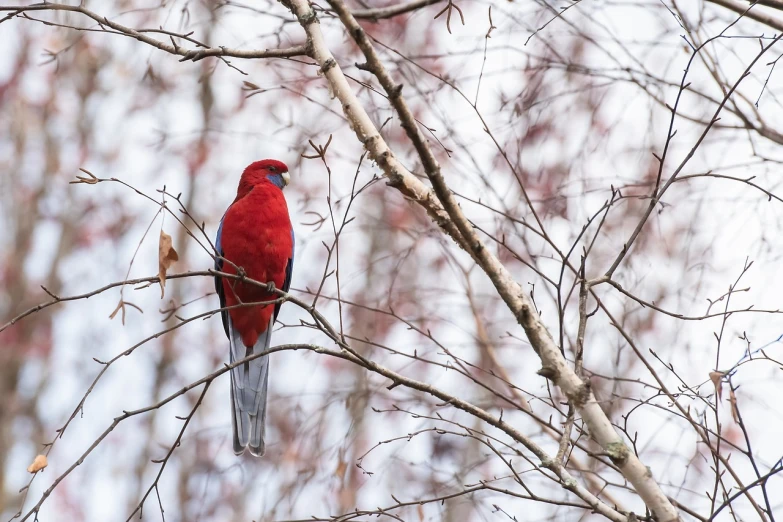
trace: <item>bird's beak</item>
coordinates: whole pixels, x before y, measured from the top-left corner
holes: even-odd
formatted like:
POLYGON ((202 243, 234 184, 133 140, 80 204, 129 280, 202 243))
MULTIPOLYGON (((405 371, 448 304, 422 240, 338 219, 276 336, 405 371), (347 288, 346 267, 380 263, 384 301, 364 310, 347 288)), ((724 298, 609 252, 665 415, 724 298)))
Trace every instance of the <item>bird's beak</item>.
POLYGON ((290 182, 290 176, 289 172, 283 172, 281 175, 282 178, 285 186, 287 186, 290 182))

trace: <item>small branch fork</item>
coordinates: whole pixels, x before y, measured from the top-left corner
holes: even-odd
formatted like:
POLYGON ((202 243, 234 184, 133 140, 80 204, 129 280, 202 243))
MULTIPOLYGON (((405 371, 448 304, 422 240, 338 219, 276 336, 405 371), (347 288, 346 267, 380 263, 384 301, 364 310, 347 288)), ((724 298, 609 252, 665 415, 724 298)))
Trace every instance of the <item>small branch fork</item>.
MULTIPOLYGON (((136 513, 139 513, 139 518, 142 518, 144 503, 153 490, 158 492, 158 485, 165 468, 176 448, 180 446, 182 438, 190 422, 198 409, 201 405, 212 382, 211 380, 205 383, 202 391, 199 397, 188 416, 184 418, 177 418, 184 421, 183 425, 176 439, 169 449, 165 457, 159 460, 153 460, 153 463, 160 463, 161 466, 156 477, 132 513, 127 517, 126 522, 130 522, 136 513)), ((164 511, 158 493, 158 499, 162 516, 164 511)))

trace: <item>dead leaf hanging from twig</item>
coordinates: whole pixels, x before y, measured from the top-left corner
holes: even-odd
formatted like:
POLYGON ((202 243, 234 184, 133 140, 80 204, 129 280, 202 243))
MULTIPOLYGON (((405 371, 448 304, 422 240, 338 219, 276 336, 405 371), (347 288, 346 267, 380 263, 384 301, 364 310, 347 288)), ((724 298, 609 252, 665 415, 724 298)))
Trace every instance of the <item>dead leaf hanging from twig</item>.
POLYGON ((172 244, 172 237, 161 230, 159 241, 159 276, 161 288, 161 298, 164 297, 166 277, 166 273, 172 264, 179 259, 178 255, 172 244))
POLYGON ((722 400, 722 380, 724 373, 720 371, 712 371, 709 373, 709 377, 715 387, 718 398, 718 400, 722 400))
POLYGON ((731 411, 733 419, 737 424, 740 424, 739 411, 738 412, 737 398, 733 387, 730 391, 729 401, 731 406, 731 411))
POLYGON ((33 462, 26 470, 30 473, 35 473, 45 468, 48 464, 47 457, 44 455, 39 454, 35 458, 33 462))

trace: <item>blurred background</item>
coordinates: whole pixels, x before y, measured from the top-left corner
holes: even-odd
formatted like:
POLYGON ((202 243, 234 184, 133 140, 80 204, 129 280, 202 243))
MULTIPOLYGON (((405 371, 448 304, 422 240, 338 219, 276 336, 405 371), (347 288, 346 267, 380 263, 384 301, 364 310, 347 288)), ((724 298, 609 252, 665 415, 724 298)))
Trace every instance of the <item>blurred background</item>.
MULTIPOLYGON (((7 324, 28 309, 52 298, 83 294, 124 279, 156 276, 159 230, 171 234, 180 259, 169 272, 207 270, 213 263, 207 242, 169 196, 166 203, 202 241, 196 243, 170 214, 159 212, 164 186, 213 237, 246 164, 275 157, 289 164, 292 182, 285 192, 298 240, 292 294, 316 305, 363 355, 406 375, 432 384, 503 417, 554 455, 559 444, 546 426, 562 426, 568 409, 546 379, 523 332, 479 268, 433 224, 424 212, 385 184, 380 169, 366 157, 311 58, 269 59, 207 58, 193 63, 111 30, 79 12, 3 10, 0 19, 0 323, 0 510, 6 519, 27 512, 123 411, 149 406, 223 366, 229 355, 220 319, 215 315, 141 342, 187 318, 219 308, 211 277, 170 279, 162 300, 157 284, 116 287, 84 299, 60 303, 7 324), (48 456, 49 466, 31 483, 26 468, 75 413, 48 456), (80 409, 80 401, 107 361, 140 342, 140 347, 108 367, 80 409), (70 184, 83 170, 125 183, 70 184), (325 161, 302 158, 331 138, 325 161), (111 319, 119 302, 131 303, 111 319)), ((746 496, 716 514, 724 497, 780 467, 781 401, 780 245, 783 70, 774 68, 783 47, 773 44, 734 90, 744 71, 779 32, 775 6, 751 9, 773 21, 765 24, 735 12, 742 2, 538 2, 461 0, 422 5, 399 16, 361 20, 429 138, 447 181, 482 237, 530 293, 558 344, 573 361, 577 326, 577 279, 561 256, 577 267, 587 248, 586 276, 606 273, 646 210, 665 149, 661 179, 677 176, 613 278, 626 292, 605 284, 596 292, 645 357, 643 362, 602 310, 588 322, 584 366, 601 404, 667 492, 706 520, 762 520, 746 496), (692 425, 673 407, 645 364, 649 364, 735 466, 738 477, 716 478, 716 460, 692 425), (709 372, 732 370, 736 418, 726 381, 719 398, 709 372), (666 140, 675 103, 674 138, 666 140), (702 135, 720 107, 720 121, 702 135)), ((227 375, 215 380, 143 508, 144 519, 177 521, 327 519, 344 513, 464 492, 448 499, 392 509, 402 520, 597 520, 544 472, 524 449, 487 425, 436 400, 332 357, 300 350, 273 354, 265 457, 233 456, 227 375), (501 438, 530 491, 549 501, 528 501, 501 459, 466 429, 501 438), (505 491, 463 492, 484 480, 505 491)), ((161 463, 201 393, 197 388, 162 407, 121 422, 49 495, 38 520, 126 520, 153 484, 161 463)), ((208 45, 251 50, 304 44, 302 27, 282 4, 264 1, 170 0, 87 1, 80 5, 125 26, 187 34, 208 45)), ((364 59, 324 2, 319 17, 329 45, 363 104, 399 159, 426 182, 418 159, 374 77, 354 65, 364 59)), ((645 508, 620 475, 602 461, 576 419, 580 442, 569 468, 589 489, 640 514, 645 508)), ((284 305, 272 344, 312 343, 334 348, 295 305, 284 305)), ((783 480, 773 473, 751 496, 763 507, 782 509, 783 480)), ((144 34, 189 48, 194 44, 159 32, 144 34)), ((348 3, 359 11, 391 5, 386 1, 348 3)))

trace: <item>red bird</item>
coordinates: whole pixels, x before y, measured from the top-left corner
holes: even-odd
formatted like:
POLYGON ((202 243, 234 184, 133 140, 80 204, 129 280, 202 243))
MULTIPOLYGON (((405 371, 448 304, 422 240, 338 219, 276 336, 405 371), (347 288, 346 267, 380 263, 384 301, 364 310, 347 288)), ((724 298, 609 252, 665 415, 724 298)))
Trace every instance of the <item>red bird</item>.
MULTIPOLYGON (((237 270, 231 263, 242 268, 248 278, 264 283, 273 282, 277 288, 287 291, 290 287, 294 254, 294 234, 282 189, 290 182, 288 167, 281 161, 267 159, 251 163, 244 171, 240 179, 236 197, 221 220, 216 239, 216 249, 221 256, 232 263, 216 260, 216 269, 236 275, 237 270)), ((256 285, 215 277, 215 284, 222 308, 230 307, 221 313, 224 327, 230 346, 230 362, 267 350, 270 346, 272 328, 281 304, 246 306, 246 304, 274 300, 277 296, 256 285)), ((241 455, 247 447, 254 456, 263 456, 265 449, 264 438, 269 365, 269 355, 264 355, 231 370, 231 393, 233 428, 233 447, 236 454, 241 455)))

